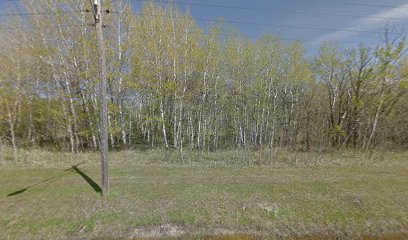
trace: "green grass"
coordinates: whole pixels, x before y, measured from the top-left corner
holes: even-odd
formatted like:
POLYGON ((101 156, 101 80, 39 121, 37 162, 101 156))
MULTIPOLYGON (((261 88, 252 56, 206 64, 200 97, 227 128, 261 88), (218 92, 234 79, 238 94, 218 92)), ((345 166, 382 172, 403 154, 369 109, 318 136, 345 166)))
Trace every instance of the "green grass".
POLYGON ((259 152, 249 152, 245 158, 232 151, 208 154, 179 160, 178 152, 148 151, 127 151, 112 153, 110 163, 110 179, 111 191, 109 197, 103 199, 81 175, 69 168, 80 163, 77 168, 99 184, 100 180, 99 154, 95 153, 73 154, 54 153, 32 150, 21 152, 18 162, 0 159, 0 239, 30 239, 67 237, 126 238, 170 236, 197 239, 213 235, 224 236, 231 235, 236 237, 230 239, 250 239, 250 236, 292 237, 309 236, 351 238, 366 236, 385 236, 408 237, 408 153, 377 153, 370 159, 351 152, 334 153, 317 156, 312 153, 295 153, 275 152, 273 159, 263 160, 267 154, 259 152))

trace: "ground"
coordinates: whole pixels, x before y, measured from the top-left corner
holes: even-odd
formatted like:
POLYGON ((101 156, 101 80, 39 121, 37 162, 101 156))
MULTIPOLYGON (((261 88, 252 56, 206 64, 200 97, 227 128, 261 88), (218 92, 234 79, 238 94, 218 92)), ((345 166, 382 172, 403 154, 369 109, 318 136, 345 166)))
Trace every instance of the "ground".
POLYGON ((408 239, 408 152, 379 152, 372 155, 351 153, 328 153, 324 154, 277 152, 244 152, 232 151, 221 153, 185 154, 182 161, 176 151, 126 151, 111 153, 110 158, 110 195, 105 198, 100 195, 100 166, 98 153, 54 153, 36 150, 21 151, 17 162, 12 159, 11 151, 2 150, 0 160, 0 239, 81 239, 86 238, 107 239, 164 238, 187 239, 335 239, 408 239))

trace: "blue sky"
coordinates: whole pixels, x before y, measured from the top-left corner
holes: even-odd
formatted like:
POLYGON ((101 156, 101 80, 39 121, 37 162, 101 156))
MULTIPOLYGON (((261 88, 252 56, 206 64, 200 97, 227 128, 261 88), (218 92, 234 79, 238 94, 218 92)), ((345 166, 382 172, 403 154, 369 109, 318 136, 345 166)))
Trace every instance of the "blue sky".
MULTIPOLYGON (((242 22, 259 23, 263 25, 235 24, 241 31, 249 35, 254 39, 265 33, 273 33, 287 40, 296 39, 302 40, 308 53, 313 55, 322 41, 327 40, 334 40, 344 47, 350 47, 357 46, 360 41, 373 46, 381 40, 381 34, 386 24, 393 25, 404 31, 403 27, 408 25, 408 0, 398 0, 254 0, 250 1, 246 0, 180 0, 179 8, 184 10, 188 6, 193 16, 198 19, 217 19, 222 18, 230 22, 242 22), (220 5, 225 7, 216 7, 204 6, 199 4, 212 5, 220 5), (254 9, 250 10, 232 8, 228 6, 254 9), (364 32, 353 32, 360 30, 364 32), (192 3, 191 6, 185 3, 192 3), (344 29, 353 31, 343 31, 344 29)), ((136 11, 140 11, 142 3, 130 0, 136 11)), ((198 21, 199 25, 206 26, 206 22, 198 21)))
MULTIPOLYGON (((336 41, 345 48, 355 46, 361 41, 371 46, 381 40, 381 34, 386 24, 393 25, 405 31, 404 26, 408 26, 408 0, 398 0, 251 0, 178 0, 179 8, 183 11, 188 7, 196 19, 223 19, 228 22, 242 22, 234 25, 240 30, 254 39, 265 33, 273 33, 289 41, 293 39, 302 40, 309 55, 313 55, 321 42, 325 40, 331 40, 336 41), (260 24, 259 25, 245 24, 243 22, 260 24), (215 5, 220 6, 205 6, 203 5, 215 5)), ((17 5, 19 1, 12 1, 0 0, 1 13, 7 6, 17 5)), ((139 13, 144 1, 130 0, 135 10, 139 13)), ((204 21, 197 21, 198 24, 204 27, 208 24, 204 21)))

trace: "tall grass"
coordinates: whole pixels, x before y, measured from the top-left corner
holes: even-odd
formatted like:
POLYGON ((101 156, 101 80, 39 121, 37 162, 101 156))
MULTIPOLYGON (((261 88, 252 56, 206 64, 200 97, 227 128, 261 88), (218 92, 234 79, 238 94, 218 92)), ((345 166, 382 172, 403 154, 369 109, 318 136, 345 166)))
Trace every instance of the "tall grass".
MULTIPOLYGON (((258 165, 262 166, 265 165, 278 168, 285 167, 305 167, 334 166, 389 163, 407 155, 403 152, 379 151, 371 153, 366 153, 358 151, 346 150, 326 152, 315 152, 293 151, 283 148, 276 148, 274 149, 238 149, 222 150, 214 152, 190 151, 186 151, 181 155, 178 150, 164 150, 160 149, 150 150, 126 150, 110 152, 110 161, 113 165, 118 162, 134 164, 179 164, 183 165, 196 164, 201 164, 217 166, 238 165, 236 166, 258 165), (402 156, 396 158, 395 155, 402 156)), ((13 167, 56 167, 79 164, 79 163, 98 164, 100 160, 100 156, 98 152, 85 152, 81 153, 59 152, 54 152, 35 149, 20 149, 18 152, 18 160, 14 161, 12 148, 1 148, 0 155, 0 167, 4 168, 13 167)))

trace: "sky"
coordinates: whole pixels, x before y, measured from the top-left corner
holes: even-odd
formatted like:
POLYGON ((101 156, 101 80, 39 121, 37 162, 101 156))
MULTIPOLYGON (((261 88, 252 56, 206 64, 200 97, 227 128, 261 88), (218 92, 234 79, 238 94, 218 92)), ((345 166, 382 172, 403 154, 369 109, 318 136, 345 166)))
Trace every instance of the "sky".
MULTIPOLYGON (((396 30, 406 32, 408 24, 408 0, 248 0, 176 0, 180 9, 184 11, 188 8, 199 25, 205 28, 208 24, 208 19, 214 20, 223 19, 255 40, 263 34, 272 33, 279 36, 286 41, 301 40, 308 55, 314 55, 317 51, 319 44, 324 40, 335 41, 344 48, 356 47, 361 41, 369 46, 374 46, 382 40, 384 28, 387 25, 396 27, 396 30)), ((20 1, 0 0, 0 15, 8 7, 15 5, 20 1)), ((140 12, 143 5, 143 0, 130 0, 135 11, 140 12)))
MULTIPOLYGON (((254 40, 263 34, 272 33, 279 36, 287 41, 302 40, 309 56, 316 53, 320 43, 325 40, 336 41, 345 48, 358 46, 361 41, 370 46, 374 46, 383 39, 383 32, 386 25, 395 26, 398 31, 405 31, 404 26, 408 26, 408 0, 398 0, 248 0, 180 0, 178 5, 180 9, 184 10, 188 7, 193 17, 197 19, 198 24, 204 27, 209 23, 201 19, 223 19, 235 26, 254 40)), ((143 2, 131 0, 135 11, 140 11, 143 2)))

